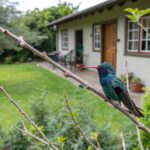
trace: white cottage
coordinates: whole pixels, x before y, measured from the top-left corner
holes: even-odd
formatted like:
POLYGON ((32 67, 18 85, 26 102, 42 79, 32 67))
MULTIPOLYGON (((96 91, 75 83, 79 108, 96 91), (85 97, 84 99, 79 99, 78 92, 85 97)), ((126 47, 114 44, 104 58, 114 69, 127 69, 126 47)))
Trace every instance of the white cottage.
MULTIPOLYGON (((126 13, 124 11, 125 8, 136 8, 143 9, 150 8, 150 0, 108 0, 108 1, 101 3, 97 5, 81 11, 77 12, 54 21, 49 23, 49 26, 55 28, 57 37, 56 44, 57 49, 63 53, 70 50, 74 49, 77 57, 84 56, 78 60, 85 65, 97 65, 105 61, 110 62, 116 69, 117 75, 125 73, 125 65, 126 59, 128 62, 128 70, 134 73, 138 76, 142 78, 147 86, 150 87, 150 39, 138 26, 130 21, 125 17, 126 13)), ((150 16, 146 16, 141 19, 146 28, 150 30, 150 16)))

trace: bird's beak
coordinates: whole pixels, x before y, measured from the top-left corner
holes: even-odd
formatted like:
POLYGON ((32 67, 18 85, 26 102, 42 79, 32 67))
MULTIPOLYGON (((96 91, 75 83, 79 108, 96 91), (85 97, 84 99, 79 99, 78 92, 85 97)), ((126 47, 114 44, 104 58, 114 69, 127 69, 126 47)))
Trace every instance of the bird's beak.
POLYGON ((84 66, 86 67, 81 67, 81 69, 91 68, 95 69, 99 69, 98 68, 97 66, 84 66))

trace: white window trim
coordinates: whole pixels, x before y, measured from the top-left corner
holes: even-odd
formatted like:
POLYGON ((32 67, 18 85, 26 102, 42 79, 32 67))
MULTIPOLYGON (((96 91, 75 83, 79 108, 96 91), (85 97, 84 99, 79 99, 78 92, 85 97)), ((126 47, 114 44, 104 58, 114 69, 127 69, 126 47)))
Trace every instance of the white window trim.
POLYGON ((102 39, 101 26, 100 24, 94 24, 93 27, 93 51, 100 51, 102 48, 102 39), (100 28, 100 32, 98 33, 95 32, 95 29, 98 25, 100 28), (95 47, 95 43, 98 43, 99 42, 100 47, 98 48, 99 47, 95 47), (98 36, 100 36, 98 41, 98 39, 95 39, 96 34, 98 36))
POLYGON ((126 35, 128 35, 127 40, 127 52, 138 52, 138 48, 137 50, 131 49, 129 51, 129 42, 138 42, 139 40, 140 39, 136 40, 137 39, 130 40, 129 37, 129 33, 131 32, 138 31, 139 33, 139 29, 129 29, 129 24, 133 21, 128 20, 128 29, 127 30, 128 34, 126 35))
MULTIPOLYGON (((140 32, 140 52, 145 53, 150 53, 150 50, 147 49, 147 43, 146 45, 146 49, 144 50, 142 50, 142 41, 148 41, 148 40, 147 36, 146 39, 144 39, 142 38, 143 34, 142 36, 143 32, 143 29, 141 27, 140 32)), ((150 20, 150 16, 146 16, 147 17, 143 17, 141 20, 142 23, 143 21, 143 19, 149 18, 150 20)), ((145 29, 150 29, 150 27, 149 27, 145 29)), ((150 37, 149 38, 150 40, 150 37)))
MULTIPOLYGON (((140 54, 141 53, 149 53, 150 55, 150 50, 148 50, 148 46, 146 43, 146 49, 144 50, 142 50, 142 41, 148 41, 148 37, 146 35, 146 39, 144 39, 142 38, 143 34, 142 30, 143 32, 143 29, 139 27, 138 28, 139 36, 138 40, 134 39, 130 40, 129 37, 129 33, 132 32, 137 31, 137 29, 129 29, 129 25, 131 21, 132 22, 133 21, 129 20, 128 21, 127 27, 128 25, 127 30, 127 37, 126 41, 127 39, 126 45, 127 43, 127 47, 126 51, 130 53, 135 52, 140 54), (137 50, 131 49, 129 51, 129 42, 138 42, 139 43, 138 48, 137 50)), ((145 16, 147 17, 142 17, 141 20, 142 23, 143 19, 148 18, 150 18, 150 16, 145 16)), ((147 27, 147 29, 150 29, 150 27, 147 27)))
POLYGON ((63 30, 61 33, 61 40, 62 50, 68 50, 69 44, 68 31, 69 30, 63 30), (65 48, 64 43, 66 44, 67 42, 67 46, 65 48), (63 39, 68 39, 66 41, 63 39), (66 32, 66 33, 65 34, 65 32, 66 32), (65 35, 66 34, 68 35, 65 35))

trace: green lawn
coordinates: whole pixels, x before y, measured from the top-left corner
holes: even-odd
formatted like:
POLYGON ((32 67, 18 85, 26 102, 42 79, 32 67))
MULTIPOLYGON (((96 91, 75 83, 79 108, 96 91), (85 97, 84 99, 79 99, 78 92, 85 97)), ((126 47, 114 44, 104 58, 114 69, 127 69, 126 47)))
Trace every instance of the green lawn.
MULTIPOLYGON (((33 97, 37 97, 37 101, 43 90, 47 91, 46 92, 46 100, 48 103, 50 108, 54 115, 58 112, 61 107, 64 107, 64 95, 67 94, 69 99, 73 105, 81 105, 85 107, 93 115, 93 119, 96 123, 99 128, 104 125, 111 124, 113 131, 118 131, 123 128, 124 128, 130 124, 133 125, 129 120, 118 111, 111 107, 106 104, 93 94, 87 90, 76 87, 69 82, 39 67, 33 64, 16 64, 14 65, 0 65, 0 85, 4 86, 5 88, 11 95, 24 109, 24 110, 30 114, 30 108, 33 97)), ((5 130, 8 129, 18 120, 22 118, 16 110, 16 109, 0 92, 0 124, 5 130)))

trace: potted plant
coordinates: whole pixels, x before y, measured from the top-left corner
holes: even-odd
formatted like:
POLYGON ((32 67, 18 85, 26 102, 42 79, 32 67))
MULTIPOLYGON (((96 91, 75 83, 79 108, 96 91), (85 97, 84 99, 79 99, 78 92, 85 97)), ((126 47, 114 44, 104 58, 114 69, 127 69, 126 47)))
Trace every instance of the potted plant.
MULTIPOLYGON (((129 84, 129 88, 131 87, 130 83, 131 85, 131 81, 135 75, 133 74, 135 73, 129 72, 128 75, 129 84)), ((121 74, 120 76, 120 80, 123 81, 124 84, 126 85, 127 80, 126 75, 127 74, 121 74)))
POLYGON ((131 81, 131 91, 136 92, 143 92, 143 89, 144 85, 141 79, 141 78, 134 76, 131 81))

